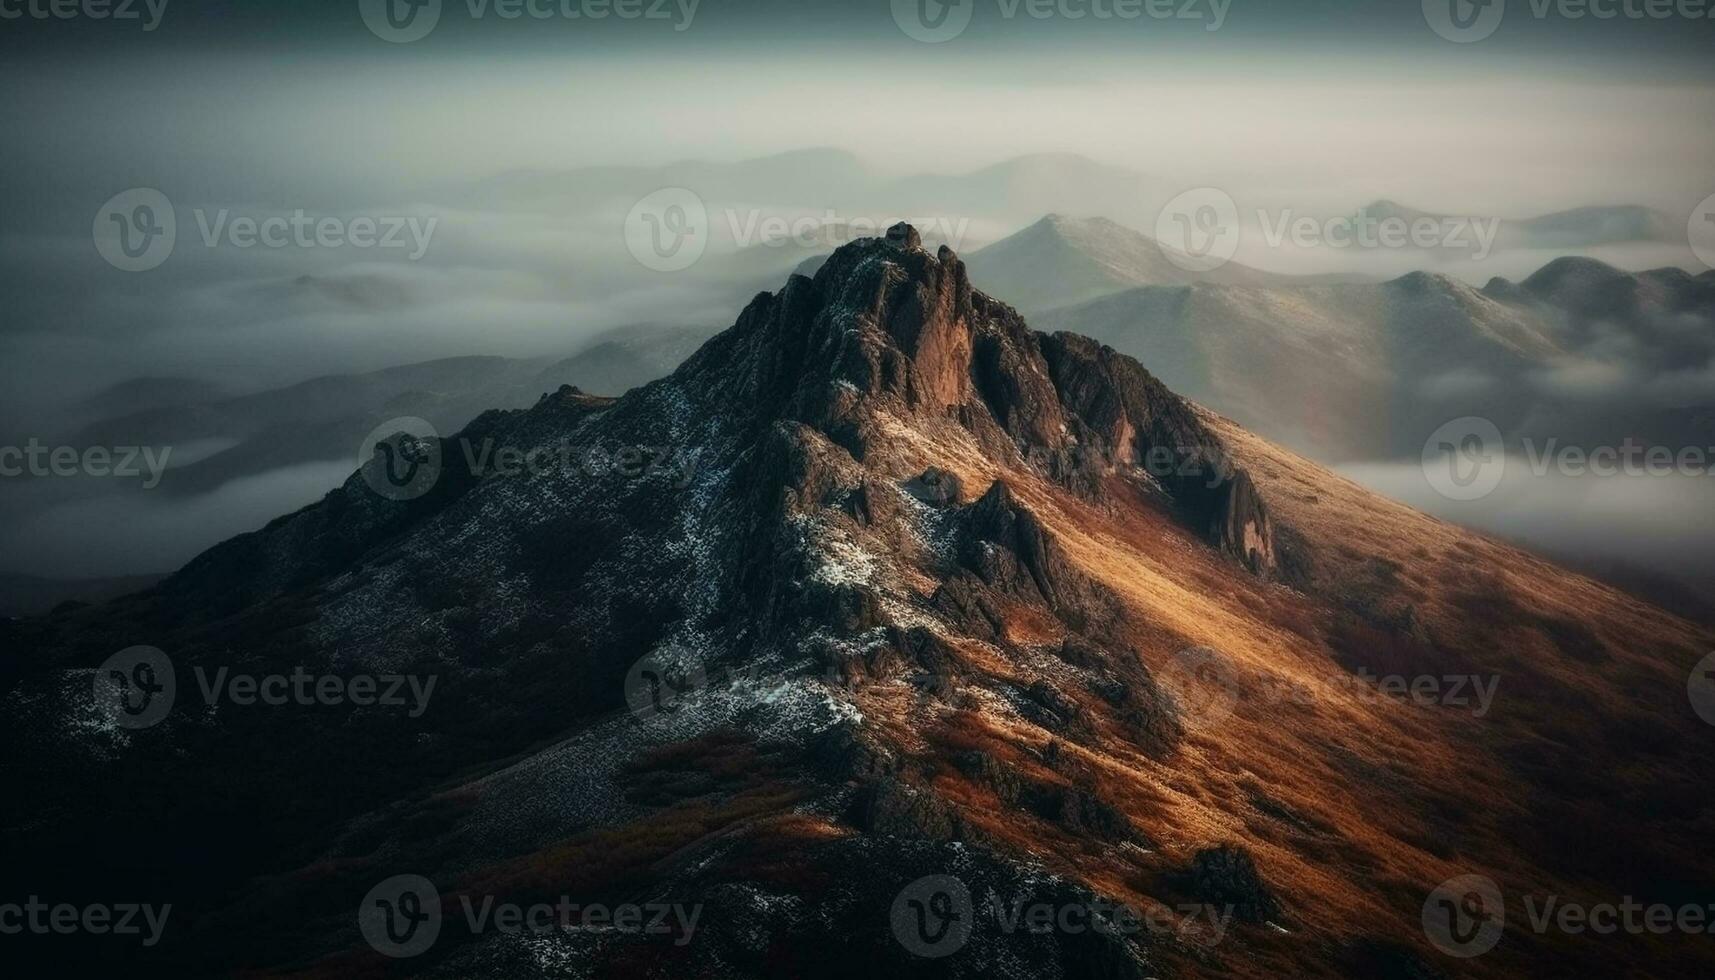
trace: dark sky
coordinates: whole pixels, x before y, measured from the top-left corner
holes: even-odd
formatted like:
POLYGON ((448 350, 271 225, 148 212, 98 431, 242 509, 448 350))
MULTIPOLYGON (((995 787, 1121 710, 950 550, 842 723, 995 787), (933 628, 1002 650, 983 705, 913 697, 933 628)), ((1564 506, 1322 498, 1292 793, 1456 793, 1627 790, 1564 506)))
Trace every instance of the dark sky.
MULTIPOLYGON (((1066 40, 1147 51, 1170 45, 1215 43, 1284 45, 1308 54, 1358 45, 1407 56, 1446 56, 1445 43, 1428 31, 1420 3, 1382 0, 1232 0, 1222 28, 1211 37, 1177 13, 1206 13, 1211 0, 1154 0, 1175 9, 1174 19, 1101 17, 1117 0, 1054 0, 1055 8, 1085 16, 1037 18, 1000 0, 977 0, 969 29, 941 47, 1048 43, 1066 40)), ((430 35, 410 47, 422 54, 471 52, 500 58, 525 48, 569 51, 632 45, 733 46, 744 48, 791 43, 861 54, 881 46, 911 44, 893 21, 889 0, 700 0, 690 28, 666 35, 646 18, 566 19, 502 18, 495 7, 473 18, 473 0, 443 0, 441 20, 430 35)), ((378 55, 383 48, 364 28, 356 0, 165 0, 160 26, 145 34, 137 21, 41 20, 29 17, 0 22, 0 46, 12 57, 46 56, 35 65, 82 56, 113 56, 136 50, 290 52, 311 58, 347 48, 378 55)), ((1595 10, 1615 12, 1613 17, 1567 16, 1584 8, 1578 0, 1565 7, 1540 0, 1493 0, 1506 5, 1503 20, 1489 39, 1465 47, 1482 56, 1500 55, 1634 74, 1715 71, 1715 19, 1628 17, 1626 10, 1647 11, 1647 0, 1594 0, 1595 10)), ((25 11, 53 0, 6 0, 0 9, 25 11)), ((110 0, 145 13, 147 0, 110 0)), ((538 8, 559 5, 567 0, 537 0, 538 8)), ((660 0, 638 0, 652 9, 660 0)))

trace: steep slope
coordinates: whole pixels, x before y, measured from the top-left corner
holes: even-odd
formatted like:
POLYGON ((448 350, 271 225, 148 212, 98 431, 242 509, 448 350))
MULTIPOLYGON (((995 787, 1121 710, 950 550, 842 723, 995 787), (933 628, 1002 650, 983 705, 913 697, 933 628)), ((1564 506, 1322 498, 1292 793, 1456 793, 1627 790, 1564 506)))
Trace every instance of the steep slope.
POLYGON ((1084 301, 1139 286, 1208 283, 1261 286, 1293 284, 1295 277, 1265 272, 1231 262, 1206 272, 1192 272, 1173 263, 1154 239, 1104 218, 1074 218, 1051 213, 1029 227, 972 253, 969 260, 973 275, 997 289, 996 296, 1029 313, 1084 301))
MULTIPOLYGON (((671 376, 613 401, 563 389, 526 410, 488 413, 438 445, 401 435, 326 501, 210 551, 149 594, 5 628, 6 660, 4 857, 16 880, 174 898, 187 927, 140 967, 124 948, 96 947, 132 969, 307 976, 1313 976, 1436 975, 1420 912, 1435 884, 1459 872, 1567 895, 1683 895, 1707 878, 1711 783, 1683 682, 1709 635, 1588 581, 1384 502, 1183 402, 1133 360, 1077 335, 1032 333, 1015 311, 972 288, 961 259, 904 228, 841 248, 817 274, 763 295, 671 376), (160 725, 125 730, 87 700, 94 664, 136 642, 161 647, 185 677, 193 668, 433 675, 440 693, 421 715, 344 707, 289 712, 201 705, 191 683, 160 725), (432 949, 397 961, 366 945, 357 920, 367 891, 403 872, 428 876, 447 911, 464 902, 660 902, 698 911, 697 928, 669 937, 606 927, 513 935, 448 913, 432 949), (1506 693, 1491 715, 1379 693, 1357 673, 1498 676, 1506 693), (630 448, 673 464, 478 472, 464 446, 485 441, 520 452, 630 448), (1020 902, 1056 907, 1120 903, 1149 914, 1151 928, 1034 930, 1005 924, 1020 902), (909 928, 913 907, 966 910, 953 945, 909 928), (382 493, 392 455, 424 462, 410 495, 382 493), (95 853, 85 845, 120 828, 150 848, 95 853)), ((1649 936, 1610 946, 1512 929, 1494 955, 1456 967, 1475 976, 1618 969, 1638 954, 1688 968, 1711 963, 1703 946, 1649 936)))

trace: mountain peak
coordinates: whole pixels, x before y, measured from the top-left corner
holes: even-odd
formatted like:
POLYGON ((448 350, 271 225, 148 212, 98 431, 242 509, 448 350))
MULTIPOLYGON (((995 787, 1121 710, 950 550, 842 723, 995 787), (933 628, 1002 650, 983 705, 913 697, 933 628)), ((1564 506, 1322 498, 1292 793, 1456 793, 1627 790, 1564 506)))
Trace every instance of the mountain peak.
POLYGON ((922 247, 920 234, 914 225, 901 221, 888 228, 886 232, 886 241, 906 249, 917 249, 922 247))
POLYGON ((1075 335, 1037 335, 1014 309, 973 288, 962 260, 947 246, 930 256, 912 227, 902 222, 881 238, 861 239, 837 249, 811 280, 795 275, 779 293, 757 295, 730 331, 714 339, 673 377, 686 387, 750 409, 754 425, 804 424, 846 452, 854 462, 906 478, 945 461, 922 457, 920 434, 941 431, 945 438, 972 441, 988 455, 1091 495, 1114 474, 1143 477, 1167 496, 1171 508, 1200 534, 1262 573, 1273 564, 1266 508, 1245 490, 1218 439, 1185 403, 1129 358, 1075 335), (1155 472, 1168 457, 1202 475, 1202 482, 1155 472))
POLYGON ((1628 277, 1627 273, 1598 259, 1582 256, 1562 256, 1552 260, 1525 279, 1522 284, 1532 291, 1552 291, 1567 285, 1587 285, 1628 277))
POLYGON ((1099 216, 1081 217, 1054 212, 1047 214, 1031 227, 1055 232, 1061 234, 1085 234, 1096 232, 1107 234, 1122 234, 1140 239, 1146 237, 1107 218, 1099 216))

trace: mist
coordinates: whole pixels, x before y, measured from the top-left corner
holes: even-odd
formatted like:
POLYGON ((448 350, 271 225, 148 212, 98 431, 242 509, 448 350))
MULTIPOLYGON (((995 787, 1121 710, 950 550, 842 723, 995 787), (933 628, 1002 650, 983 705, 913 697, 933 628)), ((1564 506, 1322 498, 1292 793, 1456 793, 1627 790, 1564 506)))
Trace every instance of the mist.
POLYGON ((1650 578, 1669 579, 1697 597, 1706 608, 1715 603, 1715 526, 1708 518, 1715 510, 1715 475, 1655 475, 1575 476, 1551 472, 1538 476, 1524 456, 1508 457, 1503 479, 1493 492, 1477 500, 1451 500, 1432 489, 1418 464, 1372 463, 1339 466, 1335 471, 1364 486, 1436 517, 1496 536, 1568 562, 1572 567, 1645 582, 1647 592, 1650 578))
MULTIPOLYGON (((387 44, 369 32, 351 3, 256 5, 228 11, 172 6, 156 31, 133 32, 116 23, 10 24, 0 41, 1 125, 14 135, 0 193, 0 441, 69 439, 96 420, 117 385, 146 381, 184 402, 272 390, 308 379, 466 355, 553 359, 616 330, 729 324, 750 297, 841 240, 839 231, 782 246, 743 234, 771 217, 875 228, 897 218, 945 225, 954 248, 967 253, 1053 213, 1106 217, 1153 235, 1163 204, 1187 188, 1218 187, 1247 214, 1340 216, 1381 198, 1440 213, 1518 219, 1585 205, 1644 205, 1682 222, 1713 189, 1715 82, 1695 25, 1508 24, 1492 43, 1469 48, 1434 37, 1417 13, 1329 3, 1322 27, 1270 5, 1233 4, 1220 23, 1004 18, 985 6, 964 36, 943 45, 912 41, 886 9, 813 0, 788 10, 772 4, 705 4, 683 22, 528 23, 470 16, 460 4, 421 43, 387 44), (641 197, 678 186, 699 194, 710 216, 702 259, 680 272, 650 268, 627 248, 626 217, 641 197), (158 191, 177 221, 171 256, 143 271, 120 269, 99 252, 104 204, 139 187, 158 191), (413 230, 395 247, 297 240, 257 244, 254 225, 296 219, 342 229, 394 222, 413 230)), ((8 487, 0 537, 15 568, 60 576, 165 570, 224 536, 253 527, 337 483, 337 470, 320 464, 251 475, 199 498, 55 498, 37 487, 8 487)), ((1263 270, 1387 278, 1425 268, 1475 283, 1525 276, 1567 249, 1504 248, 1480 257, 1411 249, 1358 251, 1269 245, 1249 218, 1235 259, 1263 270)), ((1618 368, 1538 378, 1553 390, 1708 393, 1709 363, 1634 371, 1624 351, 1618 368)), ((1703 268, 1685 241, 1668 239, 1575 249, 1626 268, 1703 268)))

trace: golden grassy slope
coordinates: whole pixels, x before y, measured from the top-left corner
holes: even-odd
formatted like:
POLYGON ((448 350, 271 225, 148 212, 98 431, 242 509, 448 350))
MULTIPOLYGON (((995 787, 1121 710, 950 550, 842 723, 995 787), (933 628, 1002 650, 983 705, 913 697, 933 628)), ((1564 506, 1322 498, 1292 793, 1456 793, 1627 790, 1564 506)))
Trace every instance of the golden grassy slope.
MULTIPOLYGON (((1003 470, 949 427, 930 437, 903 425, 891 431, 923 459, 959 473, 969 499, 1000 477, 1045 522, 1079 568, 1123 597, 1137 624, 1134 647, 1170 688, 1182 681, 1174 656, 1189 645, 1211 646, 1227 658, 1239 699, 1231 712, 1189 719, 1191 734, 1171 758, 1152 760, 1106 728, 1086 744, 1067 747, 1097 783, 1158 845, 1155 853, 1096 847, 1015 816, 950 770, 936 784, 986 831, 1111 896, 1143 905, 1172 898, 1167 875, 1199 849, 1226 840, 1245 844, 1286 906, 1286 933, 1253 928, 1209 951, 1187 943, 1167 949, 1167 957, 1228 974, 1266 976, 1340 973, 1344 944, 1361 938, 1401 944, 1450 974, 1480 976, 1535 974, 1553 968, 1673 975, 1692 964, 1715 965, 1706 937, 1537 936, 1527 928, 1522 896, 1555 894, 1587 902, 1671 899, 1677 883, 1715 881, 1699 843, 1715 829, 1708 768, 1694 750, 1714 735, 1692 713, 1684 691, 1689 668, 1712 646, 1708 632, 1616 591, 1517 550, 1389 501, 1211 415, 1209 419, 1257 481, 1278 522, 1301 535, 1314 562, 1297 588, 1256 580, 1170 521, 1125 481, 1114 481, 1106 506, 1096 507, 1025 471, 1003 470), (1452 961, 1425 942, 1420 919, 1423 902, 1439 882, 1467 872, 1493 877, 1507 896, 1508 930, 1498 949, 1475 961, 1452 961), (1498 685, 1492 711, 1482 718, 1466 707, 1418 703, 1347 683, 1359 668, 1381 675, 1478 675, 1498 685)), ((1041 729, 976 710, 943 716, 929 741, 940 751, 979 745, 1036 781, 1064 780, 1035 761, 1051 737, 1041 729)), ((905 728, 924 722, 894 688, 864 694, 866 718, 905 728)), ((1175 691, 1196 707, 1197 691, 1175 691)))

